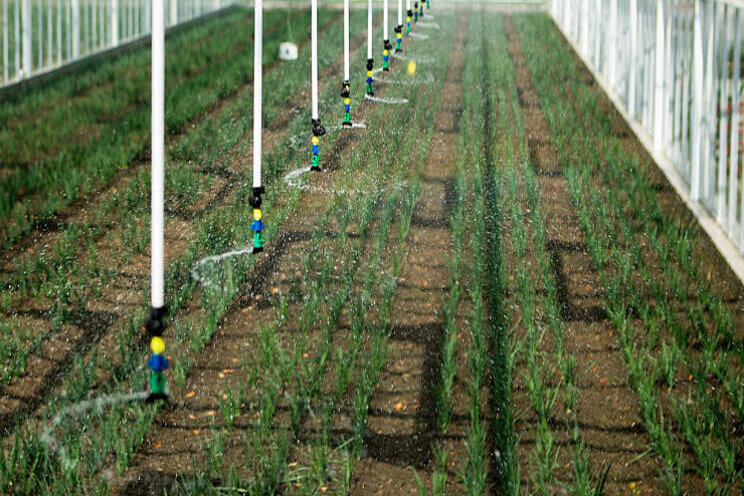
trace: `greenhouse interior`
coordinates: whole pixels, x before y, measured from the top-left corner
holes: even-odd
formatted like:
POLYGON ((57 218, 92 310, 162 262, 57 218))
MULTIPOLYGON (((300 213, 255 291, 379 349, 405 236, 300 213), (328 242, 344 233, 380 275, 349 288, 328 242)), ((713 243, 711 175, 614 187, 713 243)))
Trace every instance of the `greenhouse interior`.
POLYGON ((0 0, 0 434, 0 495, 167 495, 538 496, 743 495, 744 483, 744 0, 0 0))

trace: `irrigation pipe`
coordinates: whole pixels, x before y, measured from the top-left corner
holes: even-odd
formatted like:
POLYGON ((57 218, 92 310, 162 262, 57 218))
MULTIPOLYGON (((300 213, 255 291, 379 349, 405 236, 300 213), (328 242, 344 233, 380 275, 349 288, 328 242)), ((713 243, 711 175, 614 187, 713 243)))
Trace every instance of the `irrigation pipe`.
POLYGON ((429 38, 429 36, 425 34, 417 33, 414 32, 409 34, 410 37, 416 39, 420 39, 425 40, 429 38))
POLYGON ((164 370, 168 368, 168 359, 164 356, 165 344, 162 337, 165 326, 163 320, 167 311, 164 299, 164 129, 165 55, 164 51, 165 37, 165 15, 163 2, 153 2, 152 9, 151 60, 151 218, 151 311, 145 326, 151 338, 150 343, 152 354, 146 365, 151 370, 150 381, 150 391, 146 398, 149 401, 167 398, 164 370))
POLYGON ((421 22, 417 24, 417 25, 422 28, 434 29, 436 30, 440 29, 440 27, 438 23, 428 22, 421 22))
POLYGON ((368 0, 367 38, 367 57, 366 68, 367 72, 366 83, 366 95, 370 96, 374 94, 373 81, 374 83, 373 74, 374 61, 372 53, 372 43, 373 33, 372 29, 373 9, 373 5, 372 0, 368 0))

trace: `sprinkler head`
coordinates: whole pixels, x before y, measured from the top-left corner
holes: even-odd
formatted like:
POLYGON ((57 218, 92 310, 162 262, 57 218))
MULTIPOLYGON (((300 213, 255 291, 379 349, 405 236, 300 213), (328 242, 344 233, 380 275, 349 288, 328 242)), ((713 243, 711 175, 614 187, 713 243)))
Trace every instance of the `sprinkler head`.
POLYGON ((340 96, 344 98, 349 98, 350 96, 350 81, 343 81, 340 93, 340 96))
POLYGON ((393 48, 392 45, 388 39, 384 40, 384 48, 385 50, 389 50, 393 48))
POLYGON ((152 307, 148 318, 145 324, 145 328, 151 336, 162 336, 163 331, 165 328, 164 321, 163 323, 164 318, 167 313, 167 306, 162 306, 164 307, 156 308, 152 307))
POLYGON ((319 117, 318 119, 311 119, 312 125, 312 131, 314 136, 322 136, 326 134, 326 129, 321 125, 321 121, 319 117))

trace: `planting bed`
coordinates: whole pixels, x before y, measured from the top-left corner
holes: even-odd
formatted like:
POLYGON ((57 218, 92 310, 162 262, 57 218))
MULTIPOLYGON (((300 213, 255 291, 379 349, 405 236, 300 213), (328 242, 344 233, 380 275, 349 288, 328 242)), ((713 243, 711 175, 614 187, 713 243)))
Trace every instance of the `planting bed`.
MULTIPOLYGON (((301 175, 297 183, 283 180, 288 173, 310 165, 309 44, 303 36, 298 61, 281 64, 275 55, 285 36, 285 10, 265 13, 264 141, 266 249, 262 254, 203 260, 250 244, 252 11, 237 8, 169 37, 167 44, 166 282, 170 401, 157 404, 117 403, 49 423, 60 410, 92 398, 144 390, 149 256, 148 51, 139 50, 32 90, 2 105, 0 141, 2 304, 0 425, 3 441, 0 476, 1 494, 523 494, 740 494, 744 467, 744 423, 742 288, 549 20, 542 13, 513 13, 475 4, 449 10, 435 5, 412 30, 429 38, 404 37, 403 56, 419 59, 414 73, 403 59, 393 58, 390 73, 375 73, 377 97, 409 99, 404 106, 364 101, 366 11, 352 11, 352 118, 368 128, 339 131, 343 108, 340 97, 342 24, 337 11, 319 12, 320 110, 329 132, 320 142, 322 173, 301 175)), ((293 33, 308 31, 308 11, 293 11, 293 33)))

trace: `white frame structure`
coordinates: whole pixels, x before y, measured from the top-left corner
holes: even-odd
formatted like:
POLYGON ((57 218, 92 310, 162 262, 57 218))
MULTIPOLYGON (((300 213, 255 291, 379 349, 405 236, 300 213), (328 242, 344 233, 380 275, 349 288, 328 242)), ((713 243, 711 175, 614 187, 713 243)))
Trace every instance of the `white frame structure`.
POLYGON ((744 281, 744 179, 742 109, 741 51, 744 2, 736 0, 549 0, 550 15, 603 88, 711 238, 740 280, 744 281))
MULTIPOLYGON (((152 20, 152 0, 0 0, 0 27, 2 31, 0 38, 0 89, 53 70, 87 57, 148 36, 152 20)), ((172 27, 221 9, 233 4, 235 0, 160 0, 164 2, 166 27, 172 27)))

